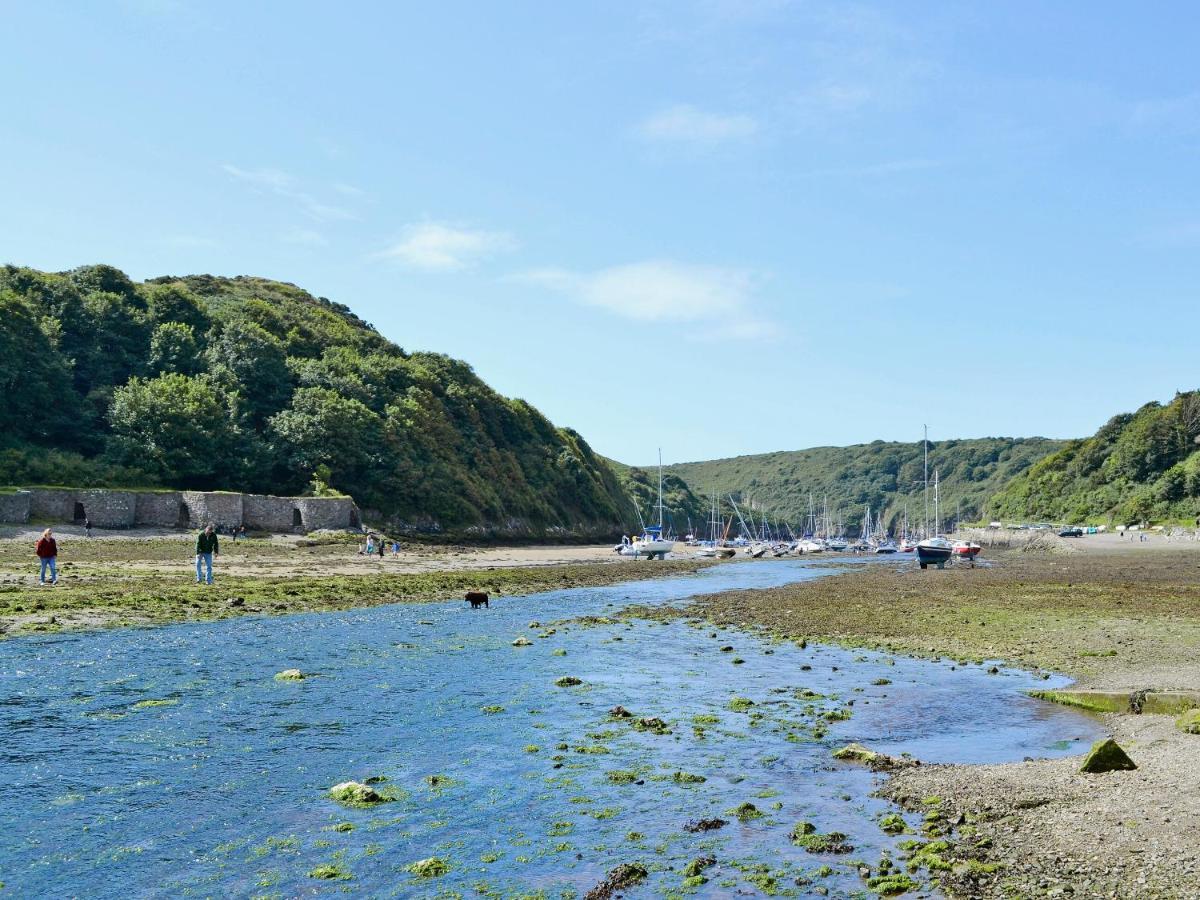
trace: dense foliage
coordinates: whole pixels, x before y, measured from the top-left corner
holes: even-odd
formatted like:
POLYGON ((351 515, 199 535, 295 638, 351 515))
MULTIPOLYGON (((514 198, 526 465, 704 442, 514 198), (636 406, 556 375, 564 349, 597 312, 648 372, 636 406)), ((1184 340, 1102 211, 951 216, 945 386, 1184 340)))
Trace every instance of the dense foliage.
POLYGON ((0 269, 0 477, 7 484, 146 485, 296 494, 322 484, 344 492, 393 521, 416 527, 455 530, 478 527, 541 534, 554 529, 607 534, 624 530, 636 517, 616 476, 575 431, 557 428, 526 402, 497 395, 465 363, 432 353, 406 353, 340 305, 290 285, 258 278, 168 277, 137 284, 113 267, 97 265, 57 274, 10 266, 0 269))
POLYGON ((1193 521, 1200 512, 1200 390, 1178 394, 1169 404, 1149 403, 1134 413, 1115 416, 1090 438, 1068 442, 1061 450, 1043 459, 1003 489, 992 501, 994 513, 1008 518, 1079 522, 1136 523, 1150 521, 1193 521))
MULTIPOLYGON (((798 530, 808 522, 810 496, 819 516, 827 499, 831 517, 844 523, 848 534, 857 534, 867 505, 894 530, 899 527, 907 506, 910 528, 920 527, 925 511, 923 487, 923 443, 874 442, 870 444, 789 451, 675 465, 670 468, 704 497, 717 490, 723 498, 732 494, 746 514, 786 522, 798 530)), ((987 500, 1006 483, 1041 458, 1061 447, 1063 442, 1041 439, 984 438, 931 442, 929 446, 929 478, 938 472, 943 526, 960 515, 963 521, 977 521, 984 513, 987 500)))

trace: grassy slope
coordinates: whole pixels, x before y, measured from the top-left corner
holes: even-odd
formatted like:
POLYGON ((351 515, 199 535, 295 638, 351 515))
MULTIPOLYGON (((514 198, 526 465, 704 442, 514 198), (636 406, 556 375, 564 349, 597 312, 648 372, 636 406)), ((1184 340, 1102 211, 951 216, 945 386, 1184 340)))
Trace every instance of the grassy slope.
POLYGON ((1148 521, 1179 521, 1192 525, 1200 511, 1200 392, 1178 394, 1170 404, 1149 403, 1134 413, 1115 416, 1092 437, 1071 442, 1039 462, 1003 488, 990 504, 996 514, 1011 518, 1044 519, 1055 521, 1106 521, 1113 523, 1148 521))

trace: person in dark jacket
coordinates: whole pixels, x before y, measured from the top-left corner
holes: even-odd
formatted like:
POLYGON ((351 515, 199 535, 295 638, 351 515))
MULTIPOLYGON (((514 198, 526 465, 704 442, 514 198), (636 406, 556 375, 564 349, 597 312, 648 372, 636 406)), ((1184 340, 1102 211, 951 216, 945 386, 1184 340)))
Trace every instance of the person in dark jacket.
POLYGON ((219 555, 219 541, 213 525, 209 524, 197 536, 195 551, 196 555, 196 584, 205 581, 210 586, 213 582, 213 555, 219 555))
POLYGON ((57 584, 57 576, 56 561, 58 550, 57 545, 50 528, 46 528, 35 545, 35 551, 40 563, 40 584, 45 585, 47 570, 51 577, 50 584, 57 584))

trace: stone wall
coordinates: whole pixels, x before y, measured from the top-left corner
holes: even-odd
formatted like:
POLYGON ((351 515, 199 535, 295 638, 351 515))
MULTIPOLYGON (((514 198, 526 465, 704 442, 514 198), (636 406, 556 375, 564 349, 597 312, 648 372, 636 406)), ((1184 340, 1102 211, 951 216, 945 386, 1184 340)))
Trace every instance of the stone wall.
POLYGON ((17 492, 0 494, 0 521, 24 524, 29 521, 30 507, 30 494, 26 490, 17 492))
POLYGON ((290 531, 294 529, 294 513, 297 501, 293 498, 287 498, 259 495, 247 495, 243 496, 242 521, 249 529, 259 529, 275 531, 290 531))
POLYGON ((141 492, 93 489, 31 489, 0 495, 0 522, 24 524, 31 520, 53 523, 82 523, 86 517, 98 528, 128 528, 137 526, 198 529, 210 523, 223 528, 233 528, 244 524, 250 530, 302 533, 325 529, 331 530, 358 529, 361 525, 361 513, 351 498, 295 498, 220 492, 141 492))
POLYGON ((181 527, 190 524, 190 514, 182 500, 182 494, 178 492, 137 494, 136 525, 155 527, 181 527))
POLYGON ((244 523, 243 514, 243 495, 230 493, 208 492, 187 492, 182 493, 182 499, 188 510, 190 527, 197 528, 210 524, 226 528, 239 526, 244 523))
POLYGON ((75 518, 75 506, 78 492, 66 490, 32 489, 30 495, 29 519, 37 521, 62 522, 72 522, 75 518))
MULTIPOLYGON (((136 493, 122 491, 89 490, 78 492, 75 503, 82 504, 85 519, 90 520, 94 526, 102 528, 130 528, 135 524, 137 500, 136 493)), ((78 506, 75 510, 77 519, 78 506)))

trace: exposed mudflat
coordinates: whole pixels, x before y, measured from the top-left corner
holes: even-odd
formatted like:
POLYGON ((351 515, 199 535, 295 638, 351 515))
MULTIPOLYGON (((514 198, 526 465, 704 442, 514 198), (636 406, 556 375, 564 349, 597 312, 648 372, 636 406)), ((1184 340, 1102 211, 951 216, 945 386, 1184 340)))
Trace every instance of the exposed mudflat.
MULTIPOLYGON (((864 567, 825 580, 767 590, 734 592, 700 598, 694 607, 712 621, 762 629, 783 636, 875 647, 963 661, 995 660, 1072 675, 1080 686, 1122 691, 1200 689, 1200 558, 1195 544, 1169 544, 1160 539, 1154 543, 1079 543, 1079 551, 1041 555, 1013 551, 990 560, 987 567, 921 571, 911 563, 864 567)), ((1139 766, 1138 771, 1080 775, 1079 758, 990 766, 930 766, 895 774, 887 795, 913 803, 931 796, 943 798, 954 846, 943 853, 942 885, 953 895, 980 897, 1064 895, 1094 897, 1200 897, 1200 736, 1182 733, 1170 716, 1107 715, 1102 719, 1139 766)))

